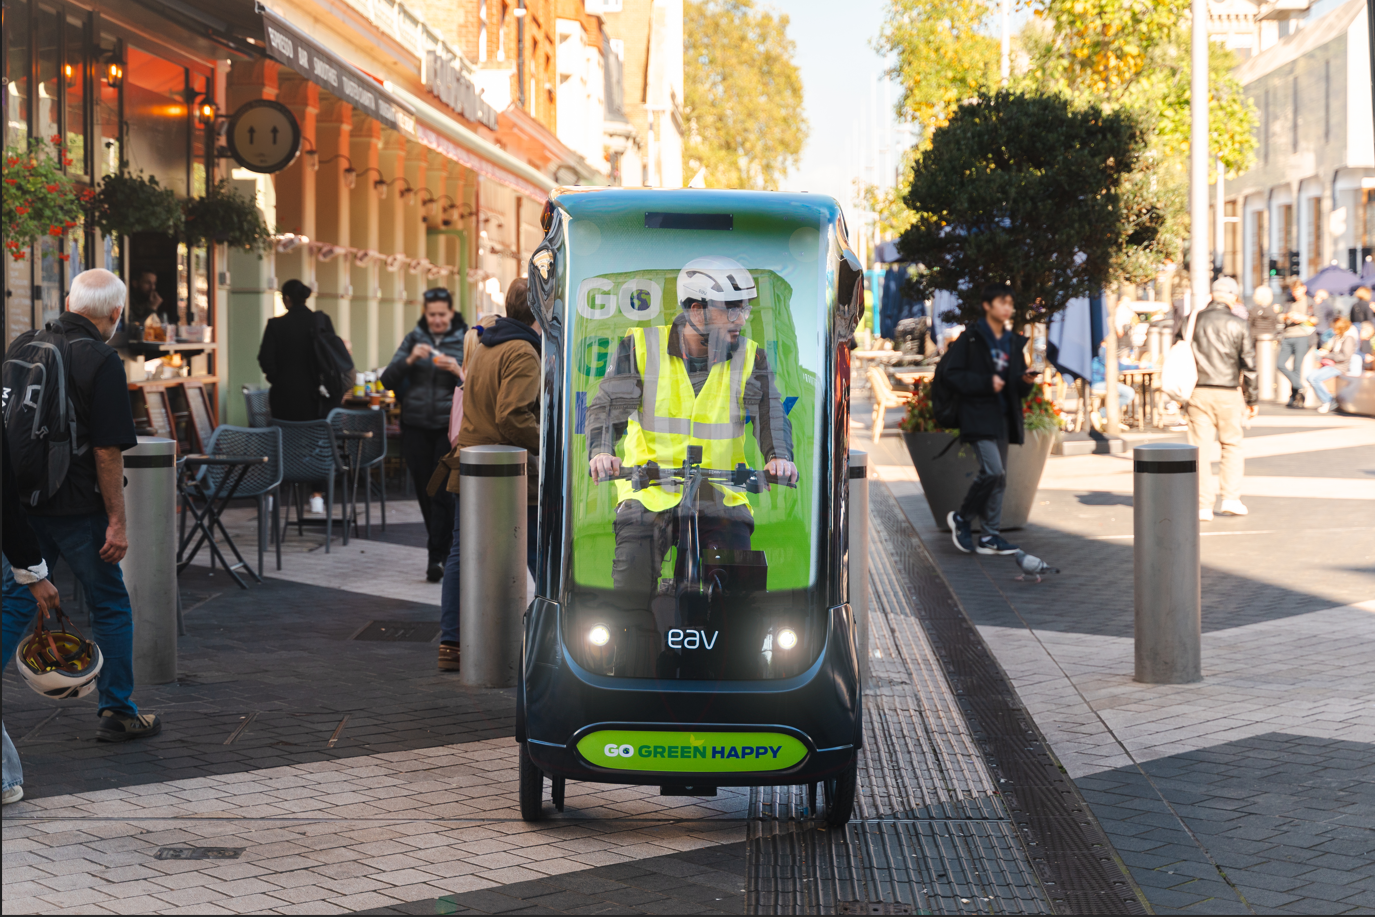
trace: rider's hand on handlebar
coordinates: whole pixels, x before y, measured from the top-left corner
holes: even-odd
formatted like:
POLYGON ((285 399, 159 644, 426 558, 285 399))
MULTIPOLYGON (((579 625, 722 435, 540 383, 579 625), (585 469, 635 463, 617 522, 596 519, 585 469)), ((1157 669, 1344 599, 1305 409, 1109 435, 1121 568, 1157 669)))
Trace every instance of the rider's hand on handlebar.
POLYGON ((600 482, 619 475, 621 471, 621 460, 614 455, 607 453, 601 453, 590 459, 590 473, 594 481, 600 482))
POLYGON ((798 471, 796 465, 789 460, 774 458, 765 465, 765 471, 777 478, 780 483, 791 484, 796 483, 798 479, 798 471))

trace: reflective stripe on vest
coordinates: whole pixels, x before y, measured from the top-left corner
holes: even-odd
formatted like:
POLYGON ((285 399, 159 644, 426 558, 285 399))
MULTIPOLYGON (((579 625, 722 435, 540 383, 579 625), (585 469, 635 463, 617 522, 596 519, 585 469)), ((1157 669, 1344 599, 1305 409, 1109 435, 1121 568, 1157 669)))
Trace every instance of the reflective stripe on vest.
MULTIPOLYGON (((745 461, 744 446, 745 424, 744 391, 748 373, 753 366, 758 345, 744 338, 728 362, 712 366, 699 394, 694 392, 684 359, 668 354, 670 326, 631 329, 637 367, 642 370, 642 395, 640 408, 629 417, 623 460, 626 465, 658 464, 663 472, 683 466, 689 444, 703 447, 703 467, 728 470, 745 461)), ((618 500, 637 499, 650 511, 658 512, 675 507, 681 498, 680 488, 672 484, 647 488, 635 493, 628 481, 618 481, 618 500)), ((726 506, 749 505, 743 494, 721 488, 723 501, 726 506)))

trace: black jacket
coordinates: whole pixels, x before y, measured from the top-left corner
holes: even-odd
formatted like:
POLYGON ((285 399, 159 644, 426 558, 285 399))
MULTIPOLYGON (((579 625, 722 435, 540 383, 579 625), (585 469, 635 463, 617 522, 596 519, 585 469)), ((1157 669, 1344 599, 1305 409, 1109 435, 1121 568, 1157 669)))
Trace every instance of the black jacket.
POLYGON ((37 566, 44 561, 37 538, 27 521, 19 495, 16 480, 12 469, 7 436, 4 432, 4 426, 0 423, 0 447, 3 451, 3 554, 12 567, 26 569, 37 566))
POLYGON ((1022 401, 1032 388, 1021 379, 1027 371, 1023 349, 1028 341, 1025 336, 1011 332, 1011 351, 1006 392, 1010 392, 1011 398, 995 392, 993 387, 994 363, 991 349, 983 334, 972 325, 956 338, 944 359, 951 360, 946 376, 951 384, 960 394, 959 424, 962 440, 984 438, 1005 439, 1012 444, 1022 444, 1025 440, 1022 401))
POLYGON ((285 315, 268 320, 265 328, 257 360, 270 384, 269 401, 273 418, 288 421, 308 421, 324 418, 324 401, 320 393, 319 375, 314 349, 314 337, 317 321, 332 333, 333 327, 328 314, 314 311, 304 304, 290 307, 285 315))
POLYGON ((407 366, 406 359, 417 344, 423 344, 463 362, 463 339, 468 327, 456 311, 449 330, 437 336, 430 333, 424 315, 403 340, 381 377, 383 387, 396 392, 401 402, 401 423, 412 429, 447 430, 455 389, 460 383, 455 375, 434 365, 433 355, 407 366))
POLYGON ((1195 325, 1192 342, 1197 368, 1197 387, 1241 389, 1248 405, 1258 402, 1258 391, 1254 344, 1247 322, 1233 314, 1227 304, 1212 302, 1199 313, 1195 325))

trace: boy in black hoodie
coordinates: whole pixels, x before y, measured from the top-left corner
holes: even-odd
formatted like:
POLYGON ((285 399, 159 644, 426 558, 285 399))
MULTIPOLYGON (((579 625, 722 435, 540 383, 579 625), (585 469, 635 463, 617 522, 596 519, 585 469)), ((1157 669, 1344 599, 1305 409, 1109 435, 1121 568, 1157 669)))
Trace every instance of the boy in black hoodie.
POLYGON ((1018 549, 1000 536, 1000 525, 1009 443, 1025 442, 1022 403, 1034 383, 1035 375, 1027 371, 1023 351, 1028 338, 1006 328, 1014 312, 1013 291, 1007 284, 988 284, 982 291, 983 318, 956 339, 944 359, 949 360, 948 381, 960 393, 959 426, 962 442, 972 445, 981 467, 958 512, 950 512, 947 518, 955 545, 961 552, 994 555, 1014 554, 1018 549), (976 544, 971 533, 971 519, 980 516, 982 533, 976 544))

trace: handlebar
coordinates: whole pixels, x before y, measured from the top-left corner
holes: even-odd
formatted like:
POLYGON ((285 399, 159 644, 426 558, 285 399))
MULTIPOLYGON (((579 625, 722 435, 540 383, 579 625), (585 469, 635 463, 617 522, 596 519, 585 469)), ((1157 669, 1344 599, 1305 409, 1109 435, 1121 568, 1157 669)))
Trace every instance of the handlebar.
POLYGON ((733 470, 705 468, 699 465, 690 466, 686 476, 681 468, 663 472, 657 464, 649 464, 625 467, 620 474, 603 477, 596 483, 608 483, 615 480, 628 480, 636 492, 648 487, 668 484, 687 485, 690 476, 722 486, 741 489, 750 493, 761 493, 770 485, 776 485, 797 488, 797 483, 780 480, 777 475, 764 471, 753 469, 740 462, 733 470))

